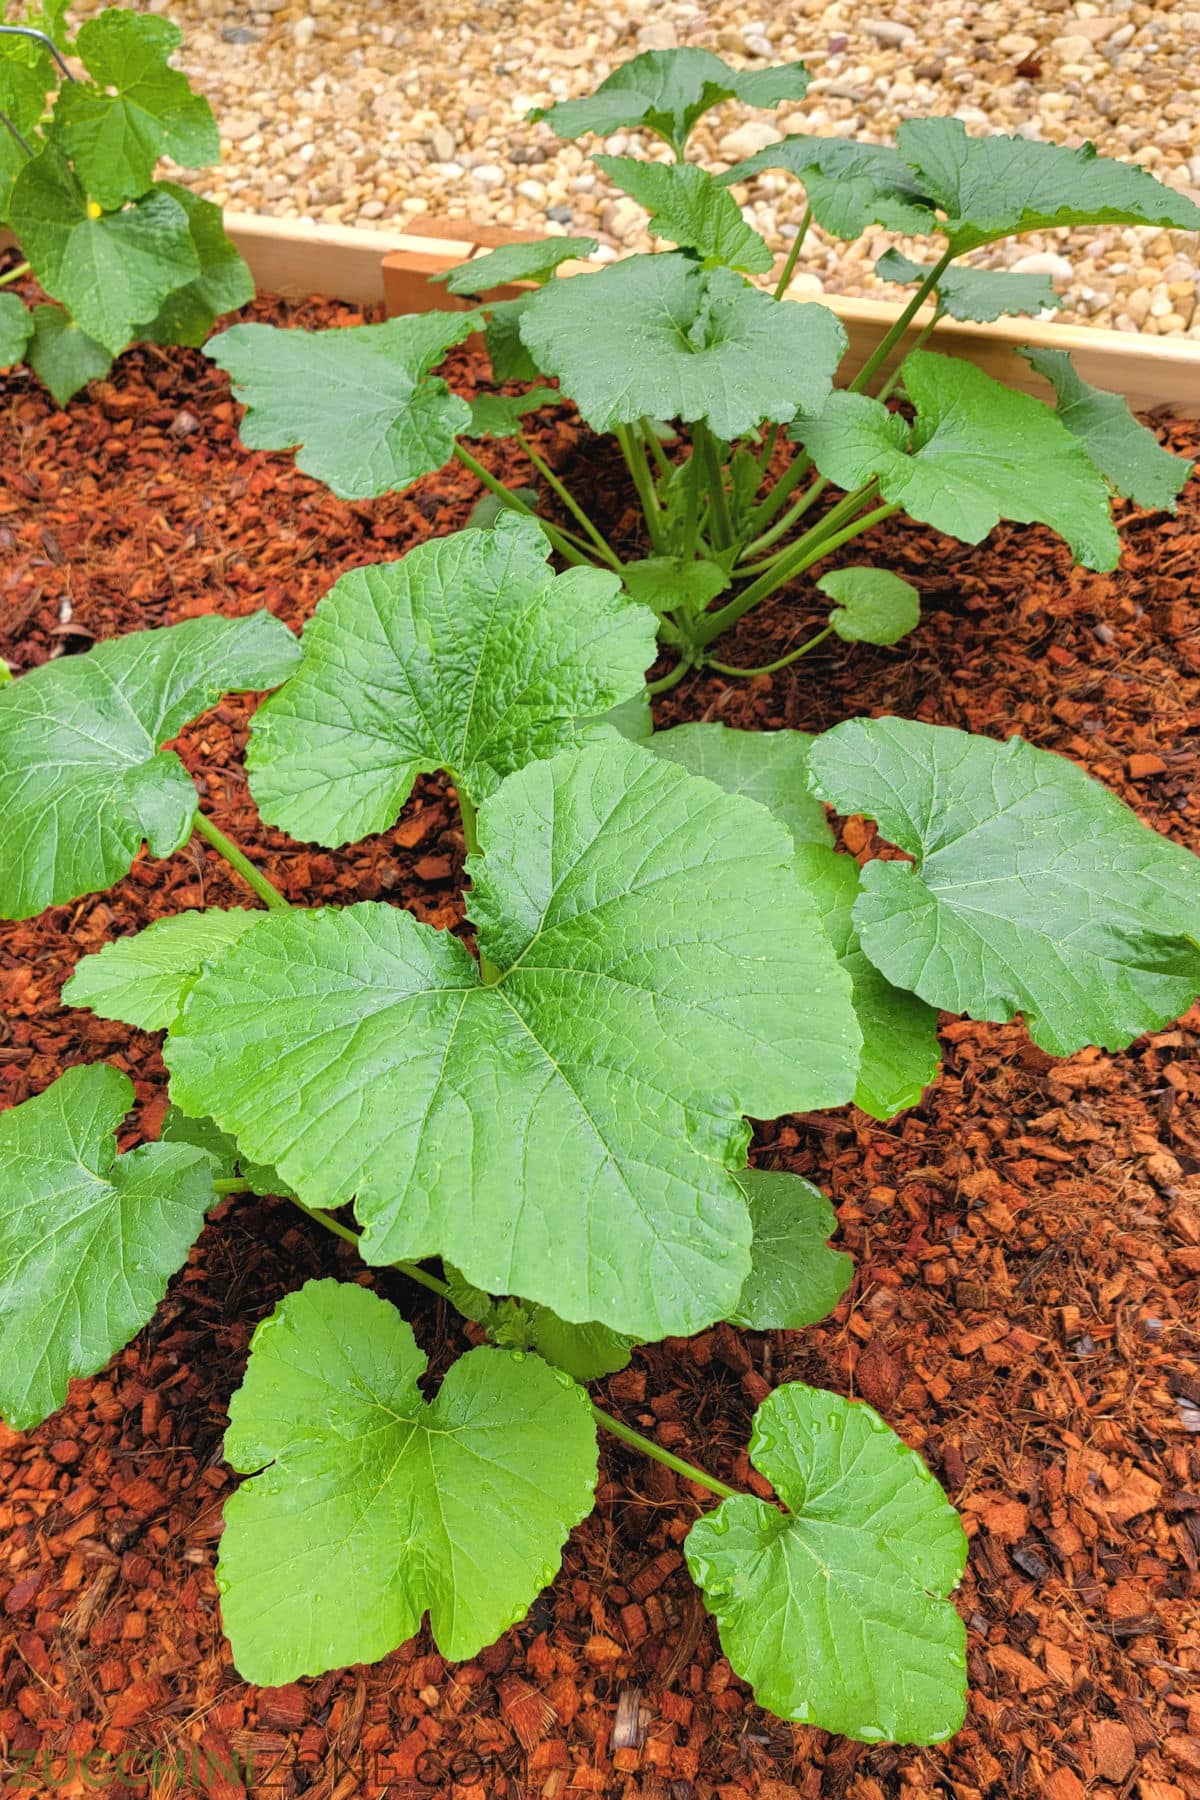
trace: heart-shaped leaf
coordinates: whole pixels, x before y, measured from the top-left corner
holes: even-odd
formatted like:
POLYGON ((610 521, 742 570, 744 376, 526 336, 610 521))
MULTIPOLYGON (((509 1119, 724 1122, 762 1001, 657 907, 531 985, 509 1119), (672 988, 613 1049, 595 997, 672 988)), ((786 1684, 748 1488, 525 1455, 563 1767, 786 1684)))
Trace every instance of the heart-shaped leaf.
POLYGON ((622 583, 631 597, 659 614, 680 612, 694 616, 704 611, 711 600, 730 586, 730 573, 721 565, 708 559, 659 556, 624 563, 621 574, 622 583))
POLYGON ((698 1329, 733 1308, 749 1267, 750 1219, 733 1171, 745 1164, 746 1114, 761 1117, 841 1103, 853 1090, 860 1047, 848 987, 797 872, 790 835, 764 811, 613 735, 512 774, 478 810, 481 856, 469 860, 470 909, 489 980, 454 935, 432 931, 391 905, 265 915, 199 977, 164 1048, 176 1103, 232 1132, 245 1155, 276 1167, 308 1204, 339 1205, 355 1195, 367 1261, 443 1255, 488 1293, 520 1293, 573 1322, 599 1322, 645 1340, 698 1329))
POLYGON ((481 294, 495 288, 523 281, 541 282, 548 279, 560 265, 568 261, 587 259, 598 247, 596 238, 582 236, 537 239, 531 242, 506 244, 481 256, 471 259, 432 279, 444 282, 449 292, 459 296, 481 294))
POLYGON ((1179 494, 1192 472, 1194 464, 1163 449, 1153 431, 1133 417, 1123 396, 1092 387, 1077 374, 1068 351, 1026 347, 1018 353, 1056 389, 1057 415, 1067 429, 1082 441, 1090 457, 1119 494, 1146 508, 1174 513, 1179 494))
POLYGON ((196 788, 176 754, 159 748, 227 692, 272 687, 284 678, 300 658, 299 645, 284 625, 263 611, 237 620, 208 616, 103 642, 85 655, 59 659, 30 671, 0 692, 0 918, 27 918, 47 906, 110 886, 127 873, 144 840, 155 856, 171 855, 190 837, 197 808, 196 788))
POLYGON ((15 294, 0 292, 0 369, 8 370, 23 360, 34 329, 33 314, 15 294))
POLYGON ((471 437, 508 437, 519 433, 527 416, 545 406, 559 404, 562 397, 556 390, 539 385, 517 396, 479 394, 470 403, 470 422, 461 435, 471 437))
POLYGON ((232 1398, 224 1452, 234 1468, 253 1475, 227 1503, 217 1576, 223 1620, 240 1674, 268 1687, 352 1663, 374 1662, 416 1633, 427 1611, 437 1647, 450 1659, 468 1659, 522 1618, 536 1594, 554 1578, 567 1534, 592 1508, 597 1465, 594 1425, 584 1391, 536 1357, 477 1347, 451 1366, 433 1402, 423 1400, 418 1383, 427 1365, 409 1326, 389 1303, 355 1285, 317 1280, 287 1298, 255 1333, 243 1385, 232 1398))
POLYGON ((830 613, 829 622, 836 634, 845 641, 887 645, 894 644, 918 625, 920 617, 920 597, 916 587, 890 571, 857 565, 831 572, 817 581, 817 589, 838 603, 830 613))
POLYGON ((201 347, 218 315, 236 310, 254 298, 255 284, 249 268, 224 229, 221 208, 175 183, 163 182, 156 188, 175 199, 187 215, 191 238, 199 264, 198 277, 167 295, 154 318, 137 327, 138 340, 201 347))
POLYGON ((801 1329, 829 1316, 853 1278, 853 1259, 846 1253, 829 1248, 828 1240, 837 1229, 837 1217, 827 1197, 809 1181, 789 1173, 748 1169, 737 1176, 750 1209, 753 1228, 752 1266, 730 1321, 750 1329, 801 1329))
POLYGON ((264 818, 298 838, 337 845, 393 826, 419 772, 444 769, 477 805, 513 770, 573 742, 577 718, 602 711, 638 694, 655 653, 654 616, 623 595, 617 575, 581 566, 555 576, 549 566, 550 545, 535 522, 508 513, 487 530, 463 531, 422 544, 398 562, 352 570, 322 599, 303 633, 301 668, 255 717, 248 760, 252 790, 264 818))
MULTIPOLYGON (((1032 315, 1064 305, 1047 275, 949 265, 938 279, 935 290, 940 309, 952 319, 989 323, 1007 315, 1032 315)), ((880 279, 897 284, 923 283, 933 266, 914 262, 891 248, 875 263, 875 273, 880 279)))
POLYGON ((848 721, 817 739, 809 756, 814 790, 841 811, 874 817, 884 837, 917 858, 915 863, 879 860, 867 864, 852 915, 865 954, 889 980, 943 1009, 1001 1022, 1021 1012, 1036 1043, 1055 1056, 1095 1043, 1114 1050, 1185 1012, 1200 991, 1200 858, 1139 823, 1135 815, 1072 763, 1012 737, 1004 744, 948 728, 886 718, 848 721))
POLYGON ((833 837, 822 804, 810 792, 807 783, 807 755, 815 740, 811 734, 795 731, 744 731, 709 722, 687 724, 654 734, 650 746, 657 754, 678 763, 694 775, 704 777, 730 793, 742 795, 769 809, 789 830, 796 844, 832 845, 833 837))
POLYGON ((707 422, 720 439, 733 440, 768 420, 788 421, 798 412, 815 413, 824 405, 847 340, 836 315, 820 305, 780 304, 726 268, 706 270, 681 252, 631 257, 597 272, 543 288, 528 301, 520 319, 521 336, 541 369, 557 378, 593 430, 606 431, 644 416, 707 422))
POLYGON ((731 195, 695 163, 655 164, 635 158, 599 155, 592 160, 617 185, 650 213, 650 232, 694 253, 704 262, 753 273, 765 273, 772 268, 774 256, 763 238, 747 224, 731 195))
POLYGON ((64 1403, 70 1379, 95 1373, 148 1322, 198 1235, 213 1197, 211 1166, 202 1152, 184 1145, 143 1145, 118 1158, 114 1134, 135 1100, 132 1081, 113 1067, 101 1064, 72 1068, 41 1095, 0 1114, 0 1157, 6 1172, 0 1207, 0 1317, 4 1350, 0 1362, 0 1412, 15 1429, 31 1429, 64 1403))
POLYGON ((866 1742, 941 1743, 962 1725, 966 1701, 965 1630, 947 1595, 958 1585, 966 1562, 967 1541, 957 1515, 922 1461, 869 1406, 793 1382, 769 1395, 756 1414, 749 1454, 755 1467, 772 1482, 787 1512, 744 1494, 727 1500, 694 1524, 684 1546, 689 1569, 718 1625, 723 1648, 735 1670, 752 1685, 758 1703, 784 1719, 802 1722, 866 1742))
POLYGON ((802 418, 790 432, 808 451, 821 474, 849 490, 876 476, 885 499, 903 506, 914 518, 972 544, 981 541, 1002 518, 1047 524, 1065 538, 1076 558, 1092 569, 1114 569, 1120 552, 1105 481, 1087 451, 1050 408, 1031 396, 1006 387, 963 359, 920 351, 911 353, 903 364, 905 389, 918 414, 914 427, 865 394, 834 392, 818 417, 802 418))
POLYGON ((71 398, 92 380, 103 379, 113 363, 112 354, 83 331, 64 308, 56 305, 38 305, 32 312, 33 334, 26 353, 28 364, 48 389, 59 407, 65 407, 71 398))
POLYGON ((857 239, 873 222, 906 234, 926 233, 935 227, 935 214, 916 174, 894 148, 837 138, 797 134, 769 146, 730 168, 719 179, 723 186, 747 181, 765 169, 784 169, 798 177, 817 225, 831 234, 845 239, 857 239))
POLYGON ((96 954, 82 957, 61 993, 66 1005, 88 1008, 102 1018, 116 1019, 146 1031, 166 1030, 174 1020, 184 993, 206 960, 233 941, 260 915, 252 910, 211 908, 205 911, 187 911, 157 919, 136 935, 114 939, 96 954))
POLYGON ((482 322, 479 313, 435 311, 392 318, 383 324, 309 332, 248 323, 235 326, 207 343, 204 353, 230 374, 235 396, 247 407, 240 434, 248 448, 280 450, 298 447, 296 467, 324 482, 341 498, 366 498, 405 488, 448 461, 456 434, 470 426, 470 406, 430 373, 450 347, 463 341, 482 322))

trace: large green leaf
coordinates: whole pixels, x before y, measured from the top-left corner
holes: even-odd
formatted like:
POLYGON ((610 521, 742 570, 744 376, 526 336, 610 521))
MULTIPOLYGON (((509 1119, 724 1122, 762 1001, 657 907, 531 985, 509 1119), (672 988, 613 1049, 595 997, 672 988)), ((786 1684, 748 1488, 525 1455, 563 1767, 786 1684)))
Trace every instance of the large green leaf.
POLYGON ((796 844, 832 845, 833 837, 822 804, 810 793, 807 784, 807 758, 814 736, 798 731, 742 731, 712 722, 689 723, 653 735, 649 747, 695 774, 714 782, 725 791, 755 800, 774 814, 790 831, 796 844))
POLYGON ((224 229, 221 208, 173 182, 158 183, 157 191, 167 193, 178 202, 187 215, 192 240, 200 266, 198 277, 167 295, 154 318, 136 328, 139 340, 201 347, 218 315, 238 309, 254 298, 255 284, 249 268, 224 229))
POLYGON ((640 126, 665 139, 681 157, 690 131, 703 113, 721 102, 734 98, 751 107, 768 108, 804 97, 810 77, 802 62, 756 71, 737 70, 706 49, 684 48, 641 53, 606 77, 590 97, 564 101, 530 112, 532 120, 545 119, 560 137, 573 138, 590 132, 604 137, 624 127, 640 126))
POLYGON ((26 353, 28 364, 47 387, 59 407, 65 407, 73 395, 89 383, 106 375, 112 364, 113 354, 86 334, 63 307, 56 305, 39 305, 32 310, 33 334, 26 353))
POLYGON ((799 134, 769 146, 727 170, 719 179, 723 186, 743 182, 766 169, 783 169, 799 177, 817 225, 832 235, 847 239, 857 239, 873 222, 905 234, 924 233, 934 228, 935 220, 931 204, 914 172, 894 148, 849 140, 799 134))
POLYGON ((134 1102, 133 1083, 115 1068, 101 1064, 71 1069, 43 1094, 0 1114, 0 1163, 5 1171, 0 1217, 0 1410, 11 1426, 27 1430, 63 1405, 70 1379, 95 1373, 147 1323, 200 1231, 213 1194, 210 1164, 201 1152, 184 1145, 144 1145, 118 1158, 114 1133, 134 1102))
POLYGON ((156 190, 121 210, 94 216, 83 190, 56 148, 50 145, 27 162, 14 183, 10 212, 11 224, 44 291, 68 307, 83 331, 115 356, 128 345, 141 321, 152 318, 167 295, 199 275, 199 261, 184 207, 165 190, 156 190))
POLYGON ((748 1169, 737 1176, 751 1211, 753 1227, 752 1266, 730 1320, 749 1329, 801 1329, 829 1316, 853 1279, 853 1260, 847 1253, 831 1249, 827 1241, 837 1229, 837 1217, 827 1197, 809 1181, 789 1173, 748 1169))
POLYGON ((521 316, 520 332, 540 368, 557 377, 589 425, 601 432, 646 416, 690 422, 705 419, 719 438, 733 440, 768 420, 787 421, 799 411, 814 413, 822 407, 846 344, 845 331, 833 313, 820 305, 779 304, 728 269, 702 270, 691 257, 678 252, 628 258, 601 271, 547 286, 532 297, 521 316))
POLYGON ((616 574, 582 566, 554 576, 548 564, 550 546, 536 522, 506 513, 489 529, 466 530, 424 543, 397 562, 353 570, 322 599, 302 635, 303 658, 297 673, 255 716, 248 759, 253 794, 264 818, 300 838, 335 846, 393 826, 419 772, 446 769, 476 805, 510 772, 573 741, 576 719, 636 696, 655 653, 655 617, 623 594, 616 574))
POLYGON ((1121 395, 1094 388, 1079 376, 1067 351, 1026 347, 1018 352, 1054 387, 1057 395, 1057 415, 1068 430, 1082 441, 1090 457, 1119 494, 1146 508, 1174 513, 1179 494, 1191 473, 1194 464, 1163 449, 1152 430, 1138 422, 1121 395))
POLYGON ((912 517, 970 543, 980 542, 1002 518, 1047 524, 1064 537, 1078 560, 1095 569, 1115 568, 1120 551, 1105 482, 1086 450, 1049 407, 1027 394, 1010 389, 965 360, 921 351, 910 354, 904 362, 904 387, 918 414, 911 431, 902 417, 862 394, 834 392, 819 416, 801 419, 791 432, 805 446, 822 475, 850 490, 877 475, 884 498, 903 506, 912 517))
POLYGON ((1115 1050, 1184 1012, 1200 991, 1200 858, 1141 825, 1134 814, 1072 763, 1013 738, 1002 743, 947 728, 887 718, 849 721, 818 738, 809 756, 815 790, 842 812, 870 815, 886 838, 916 858, 915 864, 877 859, 867 865, 853 915, 864 952, 889 980, 945 1010, 1004 1021, 1021 1011, 1036 1043, 1061 1056, 1093 1043, 1115 1050))
POLYGON ((98 953, 81 958, 61 994, 66 1005, 88 1008, 102 1018, 115 1019, 146 1031, 166 1030, 176 1017, 184 993, 206 961, 234 940, 260 915, 251 910, 211 908, 205 911, 187 911, 155 920, 141 932, 111 941, 98 953))
POLYGON ((757 1411, 750 1447, 751 1461, 773 1484, 787 1512, 744 1494, 728 1500, 694 1524, 684 1546, 689 1568, 718 1624, 722 1646, 735 1670, 752 1685, 759 1704, 782 1717, 866 1741, 941 1743, 961 1726, 966 1706, 965 1630, 948 1596, 962 1577, 968 1544, 957 1515, 921 1459, 867 1406, 795 1382, 774 1391, 757 1411))
POLYGON ((617 185, 650 213, 650 235, 665 238, 694 253, 704 262, 753 273, 769 272, 775 259, 764 239, 746 223, 732 196, 696 163, 654 164, 636 158, 599 155, 592 160, 617 185))
POLYGON ((471 259, 432 279, 444 282, 449 292, 458 296, 478 294, 516 282, 547 280, 563 262, 587 258, 598 248, 596 239, 583 236, 539 238, 531 242, 506 244, 481 256, 471 259))
POLYGON ((864 1040, 854 1102, 861 1110, 881 1120, 888 1120, 919 1103, 926 1087, 936 1078, 940 1058, 937 1011, 914 993, 892 985, 864 953, 852 918, 861 883, 860 869, 854 858, 817 845, 801 845, 797 854, 803 877, 821 912, 823 924, 842 965, 851 978, 853 1002, 864 1040))
POLYGON ((1183 194, 1161 183, 1139 166, 1099 156, 1090 142, 1074 149, 1002 134, 971 139, 961 121, 950 117, 904 120, 897 134, 898 151, 915 169, 918 181, 945 216, 933 228, 945 233, 955 256, 1007 235, 1079 224, 1112 223, 1200 230, 1200 206, 1183 194))
POLYGON ((449 460, 455 435, 470 425, 470 406, 430 373, 450 347, 463 341, 481 323, 479 313, 435 311, 390 319, 382 324, 311 332, 256 324, 239 324, 207 343, 205 353, 230 374, 235 396, 248 408, 240 429, 244 444, 253 449, 299 449, 296 467, 324 482, 341 498, 365 498, 404 488, 449 460))
POLYGON ((791 837, 762 810, 613 735, 512 774, 478 810, 482 856, 469 859, 471 917, 494 978, 485 982, 464 944, 387 905, 264 916, 199 977, 164 1048, 176 1103, 234 1133, 244 1154, 274 1166, 309 1204, 338 1205, 355 1196, 367 1261, 445 1255, 478 1287, 542 1302, 570 1322, 599 1322, 646 1339, 699 1328, 733 1307, 749 1266, 750 1220, 733 1172, 745 1162, 745 1119, 841 1103, 853 1090, 860 1042, 844 977, 795 868, 791 837))
POLYGON ((6 370, 23 361, 34 328, 32 314, 15 294, 0 292, 0 369, 6 370))
POLYGON ((283 680, 299 658, 299 645, 284 625, 263 611, 238 620, 208 616, 103 642, 85 655, 62 658, 32 670, 0 691, 0 917, 27 918, 49 905, 109 886, 127 873, 144 840, 156 857, 179 850, 191 832, 197 805, 196 788, 176 754, 159 748, 228 691, 268 688, 283 680))
POLYGON ((224 1623, 240 1674, 267 1687, 348 1664, 376 1661, 417 1632, 427 1611, 436 1646, 451 1659, 469 1658, 521 1618, 537 1593, 555 1577, 566 1536, 592 1508, 597 1466, 595 1430, 584 1391, 538 1358, 486 1348, 473 1349, 450 1368, 433 1402, 424 1401, 418 1384, 427 1366, 410 1327, 386 1301, 355 1285, 317 1280, 287 1298, 255 1333, 243 1385, 232 1398, 224 1453, 237 1470, 255 1475, 227 1502, 217 1575, 224 1623))
POLYGON ((76 49, 93 81, 63 82, 54 109, 51 133, 68 153, 90 197, 108 210, 140 196, 151 186, 157 161, 165 154, 183 166, 198 167, 219 161, 221 143, 208 101, 192 92, 185 76, 169 67, 169 58, 182 41, 180 29, 164 17, 111 8, 81 25, 76 49))
MULTIPOLYGON (((934 289, 941 310, 953 319, 988 323, 1007 315, 1032 315, 1064 305, 1048 275, 950 265, 941 274, 934 289)), ((880 279, 897 284, 920 284, 930 274, 934 265, 917 263, 891 248, 875 263, 875 273, 880 279)))
POLYGON ((856 565, 830 572, 816 582, 817 589, 838 603, 830 612, 829 622, 836 634, 845 641, 891 646, 917 626, 920 616, 920 595, 914 586, 890 571, 862 565, 856 565))

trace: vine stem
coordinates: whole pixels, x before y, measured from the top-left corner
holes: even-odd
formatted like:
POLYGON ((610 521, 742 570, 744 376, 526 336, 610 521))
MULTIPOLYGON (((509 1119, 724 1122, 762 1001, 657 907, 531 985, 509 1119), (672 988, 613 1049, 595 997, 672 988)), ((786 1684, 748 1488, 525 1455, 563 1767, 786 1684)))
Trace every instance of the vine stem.
POLYGON ((917 313, 935 287, 953 257, 953 249, 947 249, 922 282, 913 297, 880 341, 857 375, 849 384, 849 391, 855 393, 863 391, 886 360, 892 349, 900 340, 917 313))
POLYGON ((289 911, 291 904, 266 876, 253 865, 243 851, 222 832, 198 808, 194 822, 195 830, 227 861, 268 908, 289 911))
POLYGON ((652 546, 656 553, 661 553, 663 548, 662 529, 662 517, 652 476, 641 439, 630 425, 617 424, 615 434, 639 498, 652 546))
POLYGON ((829 637, 834 629, 832 625, 828 625, 796 649, 766 665, 748 668, 730 665, 711 659, 706 666, 726 675, 747 678, 772 674, 779 671, 815 648, 829 637))
POLYGON ((684 677, 692 665, 688 657, 683 657, 668 674, 658 679, 646 683, 647 691, 651 696, 665 692, 677 685, 684 677))
POLYGON ((31 272, 31 264, 27 260, 0 276, 0 288, 5 287, 27 275, 31 272))

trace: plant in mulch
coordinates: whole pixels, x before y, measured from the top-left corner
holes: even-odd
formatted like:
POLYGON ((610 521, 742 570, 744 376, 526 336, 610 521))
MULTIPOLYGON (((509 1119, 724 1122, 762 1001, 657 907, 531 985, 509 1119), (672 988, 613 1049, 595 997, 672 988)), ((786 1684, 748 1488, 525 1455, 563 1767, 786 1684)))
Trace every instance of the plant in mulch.
POLYGON ((826 1196, 802 1178, 750 1163, 750 1121, 849 1102, 884 1120, 917 1101, 938 1070, 937 1008, 987 1021, 1022 1016, 1042 1049, 1117 1048, 1182 1013, 1200 990, 1200 865, 1063 759, 1030 746, 892 718, 850 720, 817 737, 699 723, 650 734, 643 690, 657 619, 608 569, 551 570, 552 544, 536 522, 506 514, 337 580, 298 639, 266 612, 136 632, 32 670, 0 689, 0 916, 22 918, 120 880, 142 850, 167 857, 198 832, 243 878, 263 906, 181 912, 81 959, 63 999, 144 1031, 163 1031, 172 1105, 158 1140, 117 1151, 133 1085, 111 1064, 80 1066, 0 1118, 0 1408, 14 1427, 34 1427, 146 1324, 217 1202, 245 1192, 282 1196, 360 1252, 362 1280, 308 1282, 257 1327, 224 1449, 245 1480, 228 1504, 216 1581, 238 1669, 262 1685, 379 1658, 428 1623, 443 1654, 466 1659, 506 1630, 554 1577, 568 1532, 593 1506, 599 1430, 669 1466, 718 1503, 692 1523, 686 1559, 731 1663, 775 1713, 867 1740, 942 1741, 963 1720, 965 1629, 951 1599, 967 1554, 959 1519, 920 1458, 870 1406, 792 1382, 762 1401, 750 1442, 754 1492, 739 1491, 610 1415, 588 1392, 643 1343, 728 1321, 747 1330, 803 1328, 835 1307, 852 1274, 826 1196), (228 690, 269 690, 254 716, 246 766, 264 821, 332 848, 393 827, 420 773, 443 771, 458 794, 469 879, 463 935, 431 928, 395 904, 293 905, 208 818, 170 739, 228 690), (370 1269, 395 1271, 458 1308, 471 1343, 432 1394, 412 1325, 370 1282, 370 1269), (860 864, 835 849, 826 809, 869 815, 895 851, 860 864))
POLYGON ((409 315, 378 325, 315 333, 239 324, 208 346, 247 408, 242 437, 253 448, 299 448, 298 465, 349 499, 402 489, 454 456, 490 490, 490 504, 530 512, 538 491, 505 487, 467 447, 476 438, 514 438, 566 519, 547 528, 566 562, 609 567, 654 612, 674 665, 652 687, 664 690, 696 667, 736 676, 775 672, 829 638, 893 645, 918 623, 919 595, 910 583, 861 563, 829 570, 815 588, 836 603, 817 632, 764 668, 735 667, 715 656, 716 641, 745 614, 898 512, 976 544, 1002 519, 1050 525, 1088 568, 1113 569, 1119 557, 1112 494, 1170 512, 1191 465, 1165 451, 1116 396, 1091 388, 1061 351, 1022 352, 1057 393, 1057 408, 995 380, 964 359, 921 349, 941 318, 982 321, 1043 311, 1059 304, 1049 278, 964 264, 969 253, 1018 233, 1101 221, 1196 230, 1200 207, 1136 166, 1018 136, 971 137, 955 118, 906 120, 894 147, 793 135, 716 176, 685 158, 689 133, 706 109, 732 98, 763 108, 803 98, 809 77, 801 63, 746 74, 699 48, 641 54, 609 76, 592 95, 534 112, 565 137, 646 131, 672 160, 597 155, 596 165, 649 213, 649 231, 677 248, 559 279, 563 265, 597 247, 586 237, 510 245, 460 265, 445 277, 451 294, 470 299, 517 282, 531 291, 457 314, 409 315), (876 263, 879 276, 917 290, 860 368, 835 391, 847 334, 828 307, 784 298, 812 223, 847 240, 874 224, 932 244, 924 261, 890 250, 876 263), (592 431, 615 435, 644 516, 644 541, 616 549, 527 436, 523 423, 537 409, 568 396, 592 431), (766 168, 797 176, 806 203, 772 292, 752 283, 773 270, 770 247, 745 221, 732 190, 766 168), (433 372, 451 347, 482 327, 497 382, 537 383, 522 394, 465 400, 433 372), (897 367, 888 365, 927 300, 933 307, 897 367), (797 447, 783 466, 775 454, 781 435, 797 447))
POLYGON ((134 341, 197 346, 203 343, 218 315, 244 305, 255 293, 250 271, 223 230, 221 208, 154 172, 163 156, 189 168, 219 160, 219 134, 209 105, 169 63, 182 38, 178 27, 161 16, 110 8, 84 23, 72 43, 66 35, 67 0, 45 0, 0 27, 0 222, 16 236, 23 259, 0 278, 0 290, 31 274, 52 302, 27 308, 15 293, 0 293, 0 369, 26 362, 62 406, 91 380, 106 374, 114 358, 134 341), (62 52, 74 50, 78 75, 62 52))

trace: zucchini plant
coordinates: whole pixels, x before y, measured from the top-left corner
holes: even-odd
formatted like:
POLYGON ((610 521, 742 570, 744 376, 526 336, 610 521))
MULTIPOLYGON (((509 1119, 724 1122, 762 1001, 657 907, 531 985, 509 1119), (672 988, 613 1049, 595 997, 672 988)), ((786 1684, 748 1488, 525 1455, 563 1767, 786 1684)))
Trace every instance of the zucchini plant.
POLYGON ((90 381, 106 374, 114 358, 134 341, 200 346, 219 314, 239 308, 255 294, 249 269, 223 230, 221 209, 172 180, 154 178, 161 157, 192 168, 219 160, 219 133, 208 103, 168 61, 182 40, 178 27, 160 15, 109 8, 88 19, 71 42, 66 27, 67 0, 42 0, 0 25, 0 222, 16 236, 23 259, 0 277, 0 290, 31 274, 51 301, 27 308, 15 293, 0 291, 0 370, 26 362, 61 406, 90 381), (83 74, 73 74, 65 49, 74 50, 83 74))
POLYGON ((732 1664, 773 1712, 867 1740, 943 1741, 964 1717, 965 1630, 951 1599, 967 1554, 960 1521, 923 1462, 869 1406, 789 1382, 758 1408, 749 1453, 775 1498, 743 1492, 627 1425, 588 1392, 645 1342, 727 1321, 749 1330, 804 1327, 835 1307, 852 1277, 828 1199, 803 1178, 751 1162, 749 1120, 854 1103, 882 1120, 917 1102, 938 1068, 937 1010, 1025 1024, 1047 1052, 1119 1046, 1181 1014, 1200 990, 1200 864, 1056 754, 893 718, 850 720, 819 736, 694 724, 653 732, 643 694, 658 622, 609 568, 551 569, 552 543, 536 522, 509 513, 338 579, 297 639, 272 616, 206 617, 125 636, 21 674, 0 691, 0 915, 19 919, 118 883, 140 854, 168 857, 195 835, 233 866, 259 904, 168 915, 76 963, 63 1002, 164 1037, 171 1105, 158 1140, 116 1152, 133 1085, 111 1064, 83 1065, 0 1117, 0 1407, 14 1428, 36 1427, 146 1323, 216 1204, 248 1192, 277 1196, 358 1249, 359 1278, 308 1282, 258 1323, 224 1447, 244 1481, 228 1502, 216 1582, 237 1668, 267 1685, 382 1656, 428 1622, 443 1654, 466 1659, 515 1622, 554 1575, 566 1536, 593 1505, 599 1433, 609 1433, 692 1482, 686 1560, 732 1664), (246 767, 263 820, 331 848, 394 828, 419 773, 441 771, 458 795, 468 885, 462 931, 435 930, 395 904, 286 896, 209 818, 170 740, 228 690, 271 690, 252 721, 246 767), (429 1397, 414 1328, 370 1283, 385 1268, 445 1298, 479 1338, 429 1397), (869 815, 904 858, 858 861, 836 849, 826 808, 869 815))
POLYGON ((905 121, 893 147, 795 134, 716 175, 685 159, 690 131, 706 109, 730 98, 764 108, 803 98, 809 77, 800 63, 747 75, 701 49, 646 52, 612 73, 591 96, 534 112, 564 137, 643 131, 658 159, 599 154, 596 166, 648 212, 650 233, 676 247, 561 278, 562 265, 596 247, 593 239, 569 237, 503 247, 451 270, 446 285, 461 301, 522 281, 530 291, 464 311, 410 315, 381 324, 314 333, 238 324, 207 346, 247 408, 241 435, 254 448, 299 448, 297 465, 351 499, 402 489, 455 456, 490 492, 489 505, 534 511, 539 491, 506 486, 476 456, 475 439, 514 438, 555 514, 546 529, 565 561, 609 568, 659 617, 659 636, 674 660, 659 689, 704 666, 728 675, 769 673, 807 654, 828 637, 891 645, 918 622, 919 593, 888 571, 830 560, 874 526, 899 512, 973 544, 1004 519, 1049 525, 1089 568, 1115 568, 1119 547, 1110 507, 1114 492, 1150 509, 1171 511, 1191 465, 1167 453, 1118 398, 1084 383, 1063 351, 1024 352, 1057 394, 1057 407, 998 382, 964 359, 923 348, 941 318, 980 320, 1040 312, 1059 303, 1048 277, 992 270, 962 260, 979 249, 1025 231, 1106 222, 1197 230, 1200 207, 1135 165, 1017 136, 970 137, 953 117, 905 121), (848 340, 830 308, 786 295, 811 226, 847 240, 878 224, 906 239, 930 239, 923 261, 889 249, 876 273, 916 291, 862 365, 834 388, 848 340), (643 514, 637 539, 614 544, 527 435, 530 413, 566 397, 593 431, 615 436, 643 514), (742 616, 822 564, 814 590, 834 603, 818 630, 766 668, 741 668, 719 658, 720 639, 742 616), (786 170, 804 194, 787 257, 774 280, 771 248, 745 221, 734 194, 763 169, 786 170), (459 397, 435 371, 451 347, 482 327, 496 382, 534 383, 519 395, 459 397), (912 346, 894 362, 911 325, 912 346))

